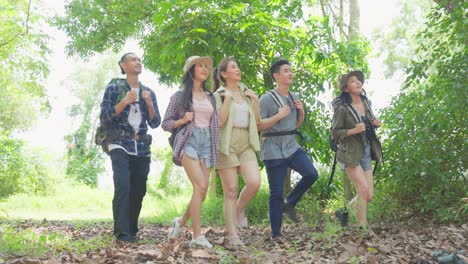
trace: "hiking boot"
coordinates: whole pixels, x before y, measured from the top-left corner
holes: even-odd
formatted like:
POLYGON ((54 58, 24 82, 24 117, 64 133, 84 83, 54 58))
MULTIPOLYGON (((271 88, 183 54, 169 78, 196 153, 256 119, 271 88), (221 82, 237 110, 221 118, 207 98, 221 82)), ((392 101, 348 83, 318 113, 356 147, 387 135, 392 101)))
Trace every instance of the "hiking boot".
POLYGON ((193 239, 190 243, 190 247, 202 247, 211 248, 213 247, 211 243, 208 241, 204 235, 200 235, 199 237, 194 240, 193 239))
POLYGON ((233 237, 234 236, 226 236, 225 239, 224 246, 229 249, 237 249, 242 247, 245 246, 241 239, 237 236, 233 237))
POLYGON ((280 235, 277 235, 269 237, 269 241, 270 241, 274 243, 278 243, 282 244, 284 241, 284 236, 282 234, 278 234, 280 235))
POLYGON ((283 211, 282 211, 292 222, 297 223, 299 222, 299 219, 297 215, 297 212, 294 206, 289 205, 291 204, 285 203, 284 203, 283 207, 283 211))
POLYGON ((181 231, 182 233, 182 228, 181 228, 179 223, 180 219, 180 217, 177 217, 172 220, 172 230, 168 235, 168 239, 171 240, 179 238, 181 231))
POLYGON ((136 242, 136 235, 135 237, 127 234, 119 234, 116 238, 116 242, 119 242, 119 244, 125 244, 132 243, 136 242))
POLYGON ((346 227, 348 225, 349 219, 349 212, 345 209, 347 208, 340 208, 335 211, 335 215, 338 219, 341 227, 346 227))

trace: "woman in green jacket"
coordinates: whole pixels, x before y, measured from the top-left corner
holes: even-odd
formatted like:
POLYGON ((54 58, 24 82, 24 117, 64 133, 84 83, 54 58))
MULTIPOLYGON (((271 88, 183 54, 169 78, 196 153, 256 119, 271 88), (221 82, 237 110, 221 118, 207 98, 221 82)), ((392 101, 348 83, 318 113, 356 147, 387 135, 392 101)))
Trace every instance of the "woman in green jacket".
POLYGON ((257 126, 260 120, 258 96, 241 82, 241 72, 234 58, 224 58, 213 72, 213 90, 219 115, 219 156, 217 168, 221 178, 224 194, 224 213, 227 236, 225 242, 225 246, 242 246, 243 244, 237 233, 236 224, 240 227, 247 227, 247 220, 244 214, 244 209, 247 204, 256 194, 260 185, 260 174, 256 154, 260 149, 260 145, 257 126), (238 173, 242 176, 245 186, 237 199, 238 191, 238 173), (219 87, 222 81, 223 86, 219 87))
POLYGON ((357 196, 352 200, 351 205, 355 205, 356 211, 357 222, 362 229, 367 229, 367 204, 372 200, 373 194, 373 174, 371 160, 380 161, 382 155, 380 143, 374 130, 382 125, 381 121, 375 117, 371 108, 370 102, 367 98, 363 89, 364 77, 362 71, 353 71, 342 76, 340 87, 342 91, 339 97, 335 98, 333 102, 334 114, 332 125, 332 138, 340 140, 340 142, 337 152, 337 160, 344 165, 346 173, 357 190, 357 196))

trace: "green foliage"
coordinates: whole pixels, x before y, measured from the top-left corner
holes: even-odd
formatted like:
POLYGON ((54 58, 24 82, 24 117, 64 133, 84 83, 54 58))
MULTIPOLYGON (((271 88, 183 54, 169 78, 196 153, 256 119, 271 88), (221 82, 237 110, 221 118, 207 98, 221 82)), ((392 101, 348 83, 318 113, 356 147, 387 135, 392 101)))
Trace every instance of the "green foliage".
POLYGON ((251 1, 247 3, 240 1, 192 1, 180 0, 151 2, 145 1, 137 1, 127 2, 120 0, 110 3, 102 0, 76 1, 69 2, 66 7, 66 16, 55 18, 55 24, 66 32, 71 39, 66 48, 70 55, 88 57, 96 52, 102 52, 110 48, 114 50, 120 49, 128 38, 140 39, 140 45, 145 52, 143 59, 146 67, 159 75, 159 81, 166 84, 179 84, 182 71, 182 67, 187 57, 195 54, 212 56, 216 62, 227 56, 235 56, 243 73, 243 81, 261 95, 273 86, 269 71, 270 64, 279 57, 289 58, 295 70, 295 82, 292 90, 299 94, 304 103, 305 109, 310 109, 302 130, 306 139, 303 144, 316 160, 327 163, 330 159, 327 134, 329 122, 323 113, 324 104, 314 98, 325 90, 324 83, 334 84, 337 76, 350 68, 358 68, 368 72, 365 58, 369 50, 367 41, 358 38, 354 41, 340 42, 334 39, 328 17, 305 16, 302 11, 306 8, 311 8, 313 4, 302 1, 251 1))
POLYGON ((25 130, 31 127, 41 109, 46 111, 48 104, 44 89, 44 82, 48 72, 46 61, 48 50, 45 45, 47 38, 38 28, 45 20, 36 10, 36 6, 30 2, 23 0, 15 1, 8 0, 0 2, 0 59, 2 63, 0 67, 0 90, 2 95, 0 99, 0 157, 1 161, 0 170, 0 197, 5 197, 18 192, 43 193, 47 190, 47 179, 45 172, 37 155, 34 151, 29 151, 22 141, 10 138, 16 132, 25 130))
POLYGON ((97 186, 97 176, 104 170, 103 163, 103 153, 100 146, 94 145, 94 136, 99 120, 99 104, 102 99, 102 95, 107 84, 113 76, 117 75, 115 63, 118 60, 111 53, 94 59, 94 67, 81 67, 66 81, 66 85, 71 88, 72 92, 78 98, 79 103, 72 106, 69 111, 69 115, 80 124, 76 131, 64 137, 68 143, 67 158, 67 167, 66 171, 67 175, 76 180, 91 186, 97 186))
POLYGON ((190 185, 183 169, 174 165, 172 159, 172 150, 169 146, 164 148, 152 149, 151 152, 151 159, 154 161, 160 161, 163 165, 162 171, 158 173, 160 177, 154 177, 154 182, 150 177, 148 181, 148 187, 147 192, 151 195, 160 199, 164 199, 169 196, 175 196, 187 188, 187 185, 190 185))
POLYGON ((398 98, 394 98, 391 107, 384 110, 384 151, 386 158, 382 182, 388 192, 388 196, 398 200, 401 205, 408 205, 422 213, 433 215, 442 221, 464 218, 455 212, 460 212, 461 199, 467 195, 468 149, 466 106, 468 102, 467 78, 468 74, 466 66, 468 61, 466 44, 468 40, 466 16, 467 2, 453 2, 450 9, 446 8, 446 1, 441 1, 430 13, 424 30, 417 35, 418 43, 417 53, 409 68, 404 90, 398 98))
POLYGON ((36 10, 37 7, 32 3, 24 0, 15 1, 8 0, 0 2, 0 59, 2 63, 0 66, 0 84, 2 95, 0 98, 0 130, 9 135, 13 130, 24 130, 30 127, 32 123, 35 119, 39 110, 44 110, 48 109, 48 103, 45 95, 44 86, 45 78, 48 73, 46 59, 49 52, 45 44, 47 37, 44 33, 40 31, 38 26, 44 23, 44 18, 36 10))
POLYGON ((0 186, 0 197, 5 197, 15 193, 20 190, 19 182, 20 176, 20 171, 15 169, 22 166, 23 159, 20 155, 22 146, 22 142, 10 139, 4 138, 0 141, 0 148, 2 149, 1 156, 1 165, 0 178, 2 183, 0 186))
POLYGON ((97 178, 98 174, 104 171, 102 151, 100 147, 94 144, 92 136, 89 131, 93 131, 91 127, 95 126, 95 122, 91 122, 90 120, 84 120, 81 125, 80 128, 71 135, 64 137, 69 143, 67 153, 67 163, 66 174, 79 182, 95 187, 97 186, 97 178))
POLYGON ((50 179, 47 177, 45 169, 42 165, 42 163, 37 154, 32 151, 27 151, 22 141, 5 137, 0 135, 0 161, 1 161, 0 172, 0 198, 7 197, 13 194, 20 192, 43 195, 49 190, 50 179))

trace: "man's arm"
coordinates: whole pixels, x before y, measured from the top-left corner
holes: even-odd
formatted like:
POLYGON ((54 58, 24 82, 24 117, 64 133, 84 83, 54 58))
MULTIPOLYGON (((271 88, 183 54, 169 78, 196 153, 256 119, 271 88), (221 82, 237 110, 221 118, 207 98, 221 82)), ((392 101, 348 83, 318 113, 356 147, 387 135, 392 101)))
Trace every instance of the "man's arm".
POLYGON ((305 118, 305 113, 302 102, 299 100, 295 100, 294 103, 295 108, 297 109, 298 113, 296 124, 296 128, 300 128, 303 123, 305 118))
POLYGON ((119 102, 116 102, 118 99, 120 91, 116 85, 111 85, 106 86, 106 90, 103 96, 103 99, 101 103, 101 112, 100 116, 101 122, 106 123, 120 116, 121 112, 130 104, 136 100, 136 94, 128 92, 125 97, 119 102))
POLYGON ((142 97, 146 104, 148 111, 149 115, 149 119, 148 121, 149 125, 153 128, 156 128, 161 122, 161 118, 160 116, 156 98, 155 93, 149 90, 146 90, 142 92, 142 97))
POLYGON ((259 131, 263 131, 270 128, 280 121, 282 119, 288 115, 290 114, 290 110, 289 106, 284 106, 278 109, 278 112, 274 115, 268 117, 269 114, 267 110, 270 105, 272 104, 276 105, 276 103, 272 101, 274 100, 269 100, 264 97, 265 95, 260 98, 259 102, 260 108, 260 113, 261 117, 260 124, 258 127, 259 131))

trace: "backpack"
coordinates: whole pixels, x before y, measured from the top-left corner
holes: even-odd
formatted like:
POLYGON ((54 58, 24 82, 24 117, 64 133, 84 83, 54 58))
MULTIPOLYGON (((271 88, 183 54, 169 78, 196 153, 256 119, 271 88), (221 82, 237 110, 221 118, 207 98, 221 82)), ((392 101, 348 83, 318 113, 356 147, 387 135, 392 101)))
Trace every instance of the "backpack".
MULTIPOLYGON (((95 135, 94 138, 95 144, 101 146, 102 150, 107 154, 109 154, 109 151, 108 146, 114 138, 109 135, 110 133, 110 128, 109 123, 104 123, 99 117, 100 121, 96 129, 95 135)), ((115 78, 110 81, 108 85, 115 84, 117 84, 117 86, 119 90, 119 94, 116 101, 117 103, 121 101, 126 95, 127 91, 127 84, 126 79, 119 78, 115 78)))
MULTIPOLYGON (((168 137, 168 142, 171 148, 172 149, 173 149, 175 138, 177 134, 185 125, 178 127, 173 129, 169 138, 168 137)), ((183 96, 183 92, 184 91, 180 90, 175 93, 175 94, 180 102, 181 101, 183 96)))

